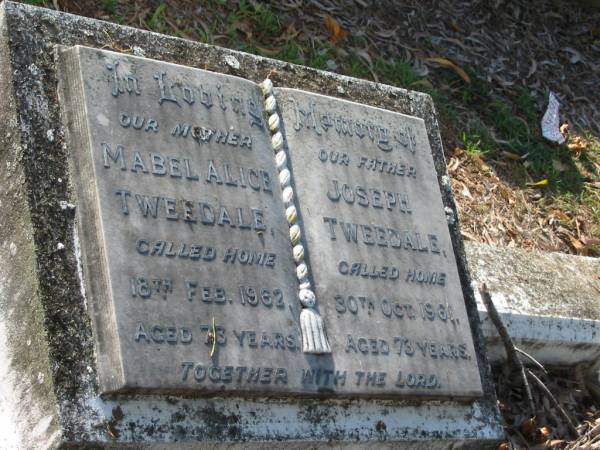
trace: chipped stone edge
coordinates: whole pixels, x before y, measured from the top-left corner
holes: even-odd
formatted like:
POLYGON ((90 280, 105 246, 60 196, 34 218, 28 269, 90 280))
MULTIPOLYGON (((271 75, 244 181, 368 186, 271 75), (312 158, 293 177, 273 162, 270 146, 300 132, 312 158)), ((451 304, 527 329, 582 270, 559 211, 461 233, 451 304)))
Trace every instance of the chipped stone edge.
POLYGON ((465 247, 473 272, 473 283, 486 281, 487 287, 498 310, 522 314, 600 320, 600 310, 597 305, 600 294, 600 278, 596 278, 600 270, 600 259, 584 256, 545 252, 484 244, 473 242, 465 242, 465 247))

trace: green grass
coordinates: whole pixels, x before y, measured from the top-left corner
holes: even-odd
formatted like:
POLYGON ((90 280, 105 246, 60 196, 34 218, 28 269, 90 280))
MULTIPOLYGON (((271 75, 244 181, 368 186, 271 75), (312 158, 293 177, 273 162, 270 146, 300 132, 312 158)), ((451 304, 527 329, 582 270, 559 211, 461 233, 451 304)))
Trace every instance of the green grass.
POLYGON ((584 180, 570 151, 563 146, 559 146, 542 138, 540 127, 541 113, 537 110, 535 101, 526 88, 517 88, 512 98, 500 96, 491 84, 470 72, 472 83, 463 85, 459 94, 454 94, 452 100, 461 104, 465 112, 455 115, 454 124, 462 137, 466 152, 494 158, 503 150, 523 157, 523 170, 514 177, 523 187, 528 179, 540 180, 546 177, 549 181, 549 189, 558 194, 567 192, 578 193, 582 190, 584 180), (564 169, 559 171, 554 167, 557 160, 564 169), (473 123, 477 124, 473 130, 473 123))
MULTIPOLYGON (((554 197, 554 201, 557 206, 569 213, 574 217, 581 213, 581 206, 583 205, 590 211, 592 223, 588 223, 588 236, 593 236, 600 237, 600 201, 598 197, 598 193, 593 191, 592 188, 588 188, 577 194, 569 192, 558 194, 554 197)), ((594 247, 596 251, 600 251, 600 244, 598 244, 594 247)))
POLYGON ((310 45, 307 52, 306 57, 306 65, 307 65, 316 69, 320 69, 322 70, 327 69, 327 60, 333 59, 331 53, 332 47, 328 42, 324 42, 313 40, 310 45))
MULTIPOLYGON (((334 59, 331 47, 328 42, 315 41, 306 45, 301 45, 296 41, 290 40, 275 54, 275 58, 294 64, 299 64, 314 68, 323 70, 327 69, 327 62, 334 59)), ((264 56, 273 56, 271 53, 264 56)), ((259 53, 264 53, 259 50, 259 53)))
MULTIPOLYGON (((588 189, 584 190, 581 195, 580 202, 586 206, 590 209, 593 215, 595 221, 598 227, 600 228, 600 201, 598 197, 598 193, 594 193, 589 187, 588 189)), ((598 231, 600 235, 600 229, 598 231)))
POLYGON ((283 29, 282 25, 278 17, 271 9, 269 5, 259 3, 254 5, 245 0, 241 0, 236 11, 228 15, 226 19, 228 35, 232 41, 239 41, 238 34, 239 29, 247 27, 251 29, 254 41, 268 45, 268 41, 278 36, 282 33, 283 29))
POLYGON ((280 35, 282 31, 282 26, 278 18, 271 10, 269 5, 258 4, 252 8, 253 10, 250 16, 251 20, 254 22, 256 31, 259 36, 270 37, 276 37, 280 35))
POLYGON ((345 63, 346 69, 346 73, 351 76, 359 78, 371 78, 371 72, 369 67, 365 61, 354 51, 352 51, 347 58, 347 62, 345 63))
POLYGON ((408 88, 420 79, 409 62, 398 59, 388 60, 379 57, 375 59, 374 66, 374 71, 381 77, 384 82, 398 86, 408 88))
POLYGON ((485 155, 488 151, 483 148, 481 137, 476 134, 471 135, 463 132, 461 138, 464 150, 468 155, 476 157, 481 157, 485 155))
POLYGON ((103 0, 102 5, 104 11, 109 14, 115 14, 116 10, 116 7, 118 3, 117 0, 103 0))
POLYGON ((151 14, 150 18, 147 23, 148 27, 153 31, 160 33, 167 33, 169 28, 166 19, 165 12, 168 6, 164 3, 160 3, 151 14))
MULTIPOLYGON (((406 88, 411 88, 418 82, 423 81, 423 78, 417 75, 409 62, 399 59, 391 59, 387 60, 381 57, 374 58, 371 66, 370 64, 354 50, 350 50, 347 60, 343 64, 345 74, 355 77, 362 78, 372 78, 375 73, 380 82, 406 88)), ((361 38, 355 38, 356 41, 361 38)))
POLYGON ((515 105, 516 109, 523 118, 529 123, 533 123, 539 120, 539 116, 536 107, 535 102, 529 91, 524 87, 519 87, 517 90, 517 95, 513 102, 515 105))
POLYGON ((290 41, 285 44, 283 48, 277 55, 278 58, 284 61, 296 64, 300 64, 303 59, 303 49, 296 41, 290 41))

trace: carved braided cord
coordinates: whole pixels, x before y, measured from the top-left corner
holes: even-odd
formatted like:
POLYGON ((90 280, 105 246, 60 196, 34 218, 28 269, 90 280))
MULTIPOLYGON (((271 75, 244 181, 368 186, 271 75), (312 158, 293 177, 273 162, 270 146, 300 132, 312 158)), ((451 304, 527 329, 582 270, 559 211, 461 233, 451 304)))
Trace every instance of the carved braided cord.
POLYGON ((279 182, 281 187, 286 219, 289 227, 289 233, 298 282, 298 297, 302 308, 300 316, 303 349, 303 353, 322 354, 331 353, 323 320, 316 308, 316 298, 310 282, 310 271, 304 256, 304 247, 302 243, 301 229, 298 223, 298 213, 294 199, 294 193, 291 183, 291 173, 288 168, 287 161, 287 155, 283 145, 284 141, 280 128, 281 120, 277 108, 276 100, 273 94, 273 84, 268 77, 260 85, 264 98, 264 105, 267 114, 272 146, 275 156, 279 182))

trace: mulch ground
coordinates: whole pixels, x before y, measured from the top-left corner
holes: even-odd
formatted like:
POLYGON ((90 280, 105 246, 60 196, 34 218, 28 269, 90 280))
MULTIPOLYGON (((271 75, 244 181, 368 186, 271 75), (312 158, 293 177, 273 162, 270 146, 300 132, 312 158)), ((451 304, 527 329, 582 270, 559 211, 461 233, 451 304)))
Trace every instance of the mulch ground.
POLYGON ((135 1, 39 0, 43 4, 79 14, 246 51, 432 93, 440 113, 440 121, 465 239, 494 244, 594 256, 600 255, 600 89, 600 8, 565 0, 519 0, 449 1, 287 0, 272 2, 206 0, 135 1), (539 125, 551 90, 561 101, 561 121, 570 125, 569 141, 561 147, 542 142, 539 125), (474 153, 464 150, 474 146, 474 153))

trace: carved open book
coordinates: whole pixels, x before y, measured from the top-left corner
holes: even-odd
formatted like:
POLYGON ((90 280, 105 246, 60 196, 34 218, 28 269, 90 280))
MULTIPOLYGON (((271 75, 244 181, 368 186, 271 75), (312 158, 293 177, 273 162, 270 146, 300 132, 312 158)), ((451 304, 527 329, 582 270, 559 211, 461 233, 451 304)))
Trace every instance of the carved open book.
POLYGON ((71 155, 73 192, 80 222, 76 234, 81 250, 82 280, 95 335, 100 388, 103 393, 184 393, 190 395, 322 395, 472 399, 481 395, 481 382, 459 277, 425 124, 418 118, 314 93, 273 86, 269 79, 259 84, 246 79, 129 55, 78 46, 58 51, 62 67, 61 92, 68 150, 71 155))

